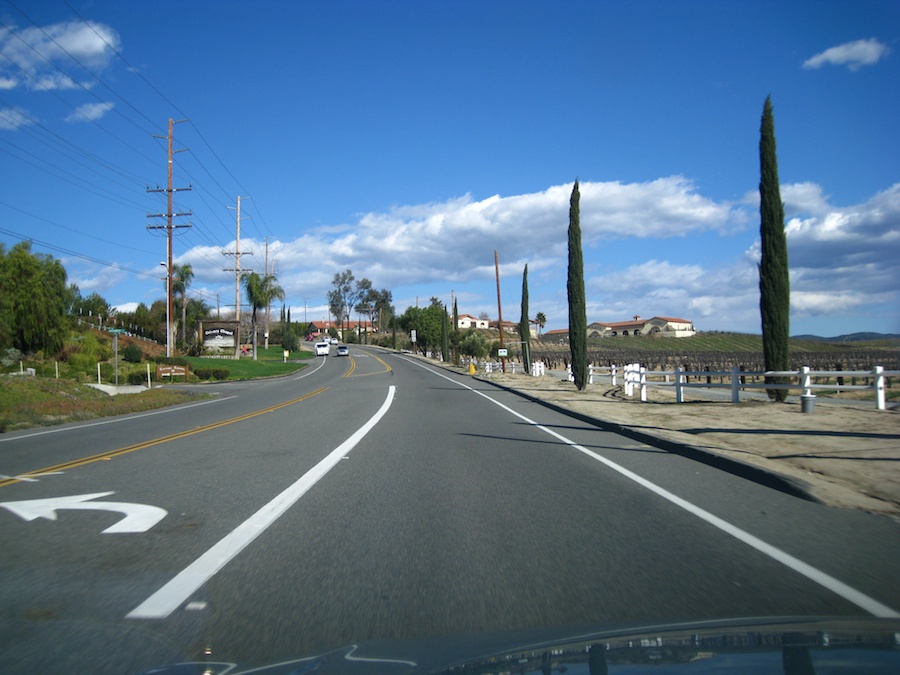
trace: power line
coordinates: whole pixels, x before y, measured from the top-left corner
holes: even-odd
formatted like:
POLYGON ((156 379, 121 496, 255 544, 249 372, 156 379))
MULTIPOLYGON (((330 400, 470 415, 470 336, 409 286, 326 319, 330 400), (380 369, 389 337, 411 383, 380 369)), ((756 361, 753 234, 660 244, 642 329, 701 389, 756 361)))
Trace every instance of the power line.
POLYGON ((107 240, 100 237, 94 236, 55 222, 24 210, 2 201, 0 201, 0 205, 17 212, 56 227, 67 230, 92 239, 119 247, 150 255, 155 255, 154 253, 107 240))
POLYGON ((106 261, 45 242, 36 238, 13 231, 6 228, 0 227, 0 233, 15 237, 22 241, 28 241, 36 243, 45 248, 59 252, 97 264, 145 277, 154 278, 155 274, 144 271, 136 270, 119 264, 106 261))

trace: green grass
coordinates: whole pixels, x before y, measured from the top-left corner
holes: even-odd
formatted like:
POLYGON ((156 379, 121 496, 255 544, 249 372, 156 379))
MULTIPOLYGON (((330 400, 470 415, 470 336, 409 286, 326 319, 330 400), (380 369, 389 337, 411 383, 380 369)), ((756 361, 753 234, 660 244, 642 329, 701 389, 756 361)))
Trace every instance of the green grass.
POLYGON ((287 375, 298 371, 306 367, 306 361, 315 357, 313 353, 305 350, 299 350, 290 354, 287 363, 284 362, 283 349, 279 346, 271 346, 267 349, 258 348, 256 362, 249 356, 237 360, 202 357, 187 357, 192 371, 201 368, 223 368, 229 371, 228 380, 242 380, 287 375))
POLYGON ((80 383, 71 380, 22 376, 18 377, 0 377, 0 432, 79 421, 137 412, 208 398, 209 394, 189 392, 168 388, 157 388, 134 394, 111 396, 80 383))

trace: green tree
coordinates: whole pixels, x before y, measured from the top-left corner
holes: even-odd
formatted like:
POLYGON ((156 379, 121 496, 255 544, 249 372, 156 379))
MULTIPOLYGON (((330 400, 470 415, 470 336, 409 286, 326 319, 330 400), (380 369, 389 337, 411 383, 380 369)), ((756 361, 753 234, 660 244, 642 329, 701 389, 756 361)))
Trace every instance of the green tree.
MULTIPOLYGON (((784 371, 790 367, 789 344, 789 331, 790 289, 787 242, 784 227, 784 210, 780 195, 773 113, 770 97, 766 98, 762 115, 759 146, 760 158, 760 213, 761 259, 759 265, 760 306, 764 365, 767 371, 784 371)), ((767 389, 769 398, 782 403, 787 397, 787 389, 767 389)), ((785 383, 787 378, 768 377, 765 383, 785 383)))
POLYGON ((275 275, 261 276, 254 272, 243 273, 241 278, 245 291, 248 303, 252 309, 252 332, 253 360, 257 360, 257 322, 258 310, 266 308, 273 299, 284 299, 283 289, 277 284, 275 275))
POLYGON ((545 314, 541 312, 538 312, 535 319, 541 332, 546 325, 547 320, 545 314))
POLYGON ((48 354, 55 354, 62 348, 69 326, 66 311, 71 299, 71 293, 66 283, 67 275, 63 265, 51 256, 43 254, 31 254, 31 242, 20 242, 12 247, 7 254, 0 245, 0 348, 14 348, 24 353, 43 351, 48 354))
POLYGON ((426 356, 428 351, 439 347, 441 336, 441 315, 444 310, 440 305, 433 304, 426 308, 409 307, 398 319, 400 329, 409 334, 412 330, 416 330, 416 338, 415 349, 426 356))
POLYGON ((348 318, 351 311, 355 306, 359 297, 358 284, 354 286, 355 278, 351 270, 348 269, 341 273, 336 273, 332 281, 333 289, 327 293, 327 297, 330 311, 337 321, 341 329, 341 335, 343 336, 344 321, 348 318))
POLYGON ((568 235, 568 271, 567 288, 569 323, 569 340, 572 372, 577 390, 584 390, 587 385, 587 333, 586 304, 580 222, 580 198, 579 183, 576 178, 571 196, 568 235))
POLYGON ((80 291, 77 286, 72 285, 69 292, 74 294, 72 305, 72 313, 84 317, 98 317, 98 322, 102 319, 107 319, 114 314, 114 310, 104 298, 94 291, 88 297, 82 297, 80 291))
POLYGON ((445 308, 442 307, 441 318, 441 347, 442 361, 446 363, 450 360, 449 318, 445 308))
POLYGON ((523 274, 521 308, 521 316, 519 326, 519 333, 522 344, 522 349, 523 363, 526 373, 530 373, 531 367, 530 334, 529 304, 528 287, 528 267, 526 263, 523 274))
POLYGON ((459 351, 458 347, 461 338, 459 328, 459 316, 457 299, 454 297, 453 306, 453 311, 451 335, 451 344, 453 351, 453 364, 459 366, 459 351))
POLYGON ((179 296, 180 300, 181 320, 181 340, 182 344, 186 344, 186 313, 187 309, 186 304, 186 294, 194 276, 194 272, 189 262, 182 265, 174 264, 172 268, 172 293, 179 296))
POLYGON ((474 329, 469 329, 463 336, 459 344, 459 350, 461 354, 477 359, 486 357, 489 352, 489 347, 483 334, 474 329))

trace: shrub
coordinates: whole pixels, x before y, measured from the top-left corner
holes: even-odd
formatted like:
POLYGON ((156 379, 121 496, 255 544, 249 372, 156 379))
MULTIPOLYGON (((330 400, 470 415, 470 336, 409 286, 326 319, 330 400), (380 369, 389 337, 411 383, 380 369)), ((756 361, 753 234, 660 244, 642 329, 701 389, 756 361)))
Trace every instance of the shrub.
POLYGON ((213 370, 208 368, 199 368, 193 371, 193 373, 199 380, 209 380, 213 375, 213 370))
POLYGON ((153 359, 156 363, 166 365, 173 365, 190 366, 188 359, 184 357, 170 357, 160 356, 153 359))
POLYGON ((300 340, 298 335, 293 330, 289 330, 283 335, 281 344, 284 349, 290 352, 298 351, 300 344, 300 340))
POLYGON ((226 380, 230 375, 230 370, 223 368, 214 368, 212 372, 213 377, 218 380, 226 380))
POLYGON ((132 363, 140 363, 143 357, 143 353, 137 345, 132 343, 126 346, 122 351, 122 357, 124 361, 132 363))
POLYGON ((146 383, 146 375, 139 371, 133 371, 128 374, 127 379, 127 383, 130 385, 142 385, 146 383))

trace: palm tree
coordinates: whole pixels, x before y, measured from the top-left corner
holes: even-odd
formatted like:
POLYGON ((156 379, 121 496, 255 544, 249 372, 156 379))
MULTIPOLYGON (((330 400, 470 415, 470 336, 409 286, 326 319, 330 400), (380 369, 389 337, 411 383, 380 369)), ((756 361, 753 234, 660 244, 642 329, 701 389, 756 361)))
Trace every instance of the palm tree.
POLYGON ((186 263, 182 265, 176 264, 172 265, 172 293, 180 296, 181 314, 182 314, 181 323, 181 336, 182 344, 186 343, 186 291, 192 280, 194 273, 190 263, 186 263))
POLYGON ((277 283, 276 277, 272 275, 261 276, 254 272, 249 272, 242 275, 241 280, 245 290, 248 302, 252 308, 252 333, 253 359, 257 361, 257 310, 267 307, 274 299, 284 300, 284 291, 277 283))
POLYGON ((542 331, 546 324, 546 317, 544 313, 540 312, 536 316, 536 321, 541 330, 542 331))

